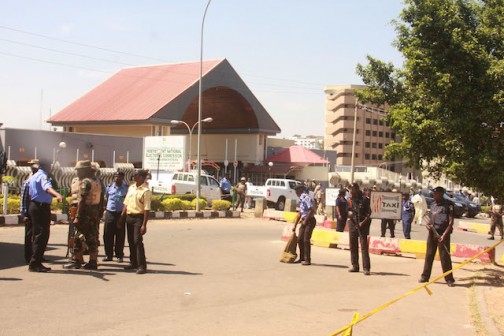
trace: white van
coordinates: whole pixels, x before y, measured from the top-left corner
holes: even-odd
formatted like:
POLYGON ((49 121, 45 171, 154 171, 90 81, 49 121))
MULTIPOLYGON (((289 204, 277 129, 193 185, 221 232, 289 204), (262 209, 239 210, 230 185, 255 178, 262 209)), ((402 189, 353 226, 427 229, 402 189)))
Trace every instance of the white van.
MULTIPOLYGON (((149 186, 153 193, 176 194, 196 194, 196 187, 197 189, 196 180, 197 172, 177 172, 172 174, 171 174, 159 181, 153 180, 149 181, 149 186)), ((218 183, 216 179, 209 175, 202 173, 200 177, 201 195, 206 198, 210 205, 215 200, 221 200, 221 191, 218 183)))

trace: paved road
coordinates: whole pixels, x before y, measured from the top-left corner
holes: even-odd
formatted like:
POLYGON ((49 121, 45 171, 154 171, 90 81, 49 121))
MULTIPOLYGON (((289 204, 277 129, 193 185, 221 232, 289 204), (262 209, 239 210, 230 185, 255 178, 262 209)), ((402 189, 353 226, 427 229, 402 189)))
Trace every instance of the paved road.
MULTIPOLYGON (((313 247, 313 266, 278 263, 278 257, 285 244, 279 240, 284 223, 252 219, 214 219, 210 220, 158 220, 150 222, 146 239, 149 273, 143 276, 122 271, 123 264, 111 263, 101 264, 99 271, 63 270, 66 230, 64 225, 53 226, 47 258, 53 271, 47 274, 30 273, 22 262, 22 227, 0 227, 0 315, 2 319, 0 335, 61 335, 69 333, 79 335, 329 335, 350 321, 354 312, 366 313, 380 305, 418 286, 417 280, 424 260, 372 255, 372 275, 367 277, 360 273, 348 273, 349 251, 313 247)), ((468 306, 468 289, 471 284, 470 270, 456 273, 457 287, 449 288, 442 282, 430 285, 434 295, 430 296, 423 290, 411 295, 357 326, 353 335, 473 335, 468 306)), ((433 273, 438 275, 441 266, 436 262, 433 273)))

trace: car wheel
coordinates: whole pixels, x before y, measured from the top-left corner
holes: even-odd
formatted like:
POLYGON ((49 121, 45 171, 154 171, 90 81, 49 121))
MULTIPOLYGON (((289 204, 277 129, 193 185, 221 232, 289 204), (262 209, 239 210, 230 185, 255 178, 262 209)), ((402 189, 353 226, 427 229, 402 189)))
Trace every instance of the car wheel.
POLYGON ((277 202, 276 205, 277 210, 283 211, 285 207, 285 199, 284 197, 280 197, 277 202))

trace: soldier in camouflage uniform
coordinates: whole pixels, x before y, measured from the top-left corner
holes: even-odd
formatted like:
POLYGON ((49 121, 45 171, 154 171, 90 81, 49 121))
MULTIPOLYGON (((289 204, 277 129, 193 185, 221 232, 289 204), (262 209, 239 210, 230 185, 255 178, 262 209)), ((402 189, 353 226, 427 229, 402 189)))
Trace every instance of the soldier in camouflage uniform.
POLYGON ((72 188, 72 199, 76 191, 77 196, 77 206, 75 218, 73 222, 75 228, 74 239, 74 261, 64 266, 64 268, 71 269, 79 269, 84 262, 83 257, 83 251, 87 248, 90 255, 90 261, 84 265, 84 269, 97 270, 98 242, 98 230, 96 224, 103 207, 102 189, 100 181, 94 175, 90 160, 78 161, 76 168, 79 182, 78 188, 72 188))

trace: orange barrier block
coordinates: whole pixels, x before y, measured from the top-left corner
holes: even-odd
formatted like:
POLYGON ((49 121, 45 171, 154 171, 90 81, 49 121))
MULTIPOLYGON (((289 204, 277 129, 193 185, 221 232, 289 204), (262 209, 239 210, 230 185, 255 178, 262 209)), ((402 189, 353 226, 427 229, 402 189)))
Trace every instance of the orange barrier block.
POLYGON ((369 249, 370 253, 379 254, 398 254, 401 252, 399 244, 399 239, 395 238, 375 237, 370 237, 369 242, 369 249))

